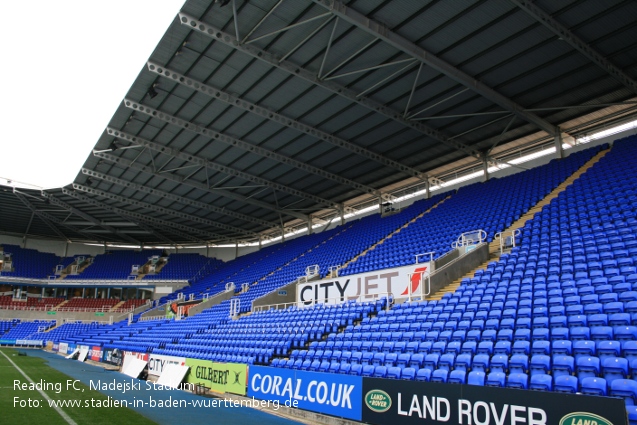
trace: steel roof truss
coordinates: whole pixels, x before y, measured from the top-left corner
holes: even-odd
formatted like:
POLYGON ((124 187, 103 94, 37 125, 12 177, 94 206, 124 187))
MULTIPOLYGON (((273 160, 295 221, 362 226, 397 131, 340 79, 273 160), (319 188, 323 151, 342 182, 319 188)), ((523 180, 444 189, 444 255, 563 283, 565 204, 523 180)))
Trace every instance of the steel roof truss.
POLYGON ((517 115, 524 120, 533 124, 553 136, 559 131, 555 125, 532 113, 525 112, 523 107, 457 68, 414 43, 395 33, 385 26, 371 19, 337 0, 312 0, 313 2, 326 8, 339 18, 380 39, 397 49, 413 57, 484 97, 517 115))
MULTIPOLYGON (((441 132, 418 122, 405 119, 402 114, 371 99, 360 95, 354 91, 331 81, 322 81, 316 74, 290 62, 282 60, 279 56, 257 48, 253 45, 241 44, 236 38, 220 29, 196 19, 184 13, 179 13, 180 24, 187 26, 196 31, 230 47, 267 63, 275 67, 307 81, 313 84, 361 105, 386 117, 409 127, 456 150, 462 151, 475 158, 481 158, 480 153, 459 141, 451 140, 441 132)), ((423 173, 410 167, 401 166, 409 170, 410 176, 422 179, 423 173)))
MULTIPOLYGON (((138 184, 91 170, 83 168, 82 173, 98 179, 124 187, 133 189, 163 198, 194 207, 217 213, 228 214, 228 211, 222 208, 215 207, 206 203, 192 200, 157 189, 153 189, 146 186, 138 184)), ((236 218, 242 218, 247 221, 255 221, 249 217, 237 213, 233 216, 240 216, 236 218)), ((262 220, 258 220, 259 224, 264 224, 270 227, 278 227, 270 223, 262 220)), ((252 233, 251 236, 255 236, 257 234, 252 233)))
MULTIPOLYGON (((269 110, 258 105, 241 99, 236 96, 171 70, 150 62, 147 65, 149 71, 169 79, 218 100, 273 121, 277 123, 302 132, 357 154, 377 161, 385 165, 394 166, 393 161, 347 141, 336 137, 310 126, 269 110)), ((376 189, 307 164, 273 152, 264 148, 260 148, 248 143, 235 144, 231 145, 267 157, 272 157, 294 166, 304 171, 309 172, 351 187, 364 193, 373 194, 379 193, 376 189)))
MULTIPOLYGON (((269 204, 257 200, 253 200, 246 196, 234 193, 223 188, 216 187, 216 185, 211 186, 191 180, 185 180, 180 176, 169 174, 159 174, 147 166, 133 162, 124 158, 114 156, 103 153, 94 153, 95 156, 118 164, 124 168, 131 168, 160 178, 169 180, 211 193, 232 199, 236 201, 247 203, 262 208, 289 215, 301 219, 306 220, 308 216, 301 214, 280 210, 269 204)), ((270 227, 273 227, 272 223, 228 210, 222 208, 217 212, 270 227)), ((217 185, 223 183, 222 179, 217 185)))
MULTIPOLYGON (((213 227, 217 227, 226 230, 250 236, 257 236, 257 234, 243 230, 238 228, 188 214, 129 198, 117 195, 97 189, 77 184, 73 184, 74 189, 126 204, 132 205, 153 211, 213 227)), ((184 231, 202 235, 207 238, 218 238, 220 235, 204 231, 192 227, 165 221, 173 225, 177 225, 179 229, 184 231)))
POLYGON ((598 50, 580 38, 538 6, 529 0, 508 0, 512 3, 553 32, 562 40, 566 42, 582 54, 597 66, 602 69, 625 86, 637 93, 637 81, 632 78, 611 62, 604 57, 598 50))
POLYGON ((116 229, 110 226, 104 224, 98 219, 68 204, 54 196, 44 191, 43 190, 42 195, 49 199, 51 203, 61 207, 86 220, 93 224, 93 225, 101 227, 111 233, 121 235, 123 239, 125 239, 136 244, 140 244, 140 241, 137 240, 121 233, 116 229))
MULTIPOLYGON (((171 228, 169 231, 186 239, 196 242, 205 243, 202 239, 194 237, 186 231, 192 231, 192 228, 157 218, 151 217, 147 215, 129 211, 118 208, 81 194, 73 190, 62 188, 64 194, 75 198, 89 204, 105 209, 109 210, 122 217, 128 217, 136 220, 140 227, 150 231, 161 239, 171 244, 176 244, 174 242, 144 223, 149 223, 154 226, 159 226, 167 228, 171 228), (185 231, 176 230, 180 228, 185 231)), ((77 184, 74 184, 74 189, 77 184)))
MULTIPOLYGON (((171 115, 140 104, 126 98, 125 103, 126 107, 139 111, 149 116, 177 126, 186 130, 252 153, 281 162, 304 171, 334 180, 338 177, 317 167, 311 166, 305 163, 244 141, 214 131, 171 115)), ((227 170, 223 173, 231 174, 249 181, 265 185, 277 190, 316 202, 337 209, 337 204, 329 200, 298 190, 237 170, 231 169, 191 155, 186 155, 192 157, 194 161, 211 168, 222 167, 227 170)))

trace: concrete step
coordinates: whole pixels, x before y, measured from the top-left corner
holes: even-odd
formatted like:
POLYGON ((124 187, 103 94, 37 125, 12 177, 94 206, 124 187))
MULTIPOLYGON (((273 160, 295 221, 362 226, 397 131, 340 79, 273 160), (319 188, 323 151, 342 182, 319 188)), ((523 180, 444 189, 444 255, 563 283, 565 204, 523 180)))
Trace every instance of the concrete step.
POLYGON ((69 300, 66 300, 64 301, 53 308, 53 310, 56 310, 62 307, 66 304, 67 304, 69 300))
POLYGON ((114 311, 120 307, 126 302, 124 301, 120 301, 120 302, 112 307, 109 311, 114 311))

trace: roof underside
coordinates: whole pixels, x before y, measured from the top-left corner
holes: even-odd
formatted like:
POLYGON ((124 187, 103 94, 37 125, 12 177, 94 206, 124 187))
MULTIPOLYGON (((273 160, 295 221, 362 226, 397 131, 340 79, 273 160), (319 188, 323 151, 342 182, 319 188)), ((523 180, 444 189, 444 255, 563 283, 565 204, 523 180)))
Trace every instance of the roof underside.
POLYGON ((200 0, 188 0, 121 103, 72 186, 43 192, 5 188, 0 194, 3 215, 0 232, 72 240, 159 244, 221 243, 231 241, 251 241, 279 233, 285 227, 338 211, 356 200, 386 197, 387 189, 425 182, 481 163, 483 157, 496 164, 512 152, 550 141, 556 135, 571 136, 634 113, 637 75, 637 2, 630 0, 460 0, 357 0, 338 2, 318 0, 235 0, 226 4, 200 0))

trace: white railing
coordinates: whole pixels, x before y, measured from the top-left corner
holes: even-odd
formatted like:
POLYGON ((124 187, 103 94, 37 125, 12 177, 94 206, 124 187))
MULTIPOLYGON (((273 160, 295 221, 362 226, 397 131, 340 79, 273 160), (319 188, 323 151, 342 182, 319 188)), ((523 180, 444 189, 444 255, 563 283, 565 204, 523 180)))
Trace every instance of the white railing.
POLYGON ((240 312, 240 299, 238 298, 232 298, 230 304, 230 309, 229 314, 230 318, 233 318, 237 316, 240 312))
POLYGON ((494 238, 499 240, 499 248, 501 255, 505 249, 516 247, 517 239, 521 234, 521 229, 515 229, 507 232, 499 232, 494 235, 494 238))
POLYGON ((451 246, 455 249, 464 246, 471 245, 475 245, 485 242, 487 237, 487 233, 483 230, 479 229, 480 230, 475 230, 463 233, 458 237, 457 241, 453 242, 451 246))
POLYGON ((336 266, 330 266, 328 270, 329 270, 329 275, 332 277, 339 277, 339 272, 341 268, 342 267, 338 265, 336 266))
POLYGON ((429 262, 432 263, 433 263, 433 256, 435 253, 435 251, 431 251, 433 252, 429 252, 417 254, 415 256, 415 260, 416 264, 419 264, 419 259, 424 256, 429 256, 429 262))
POLYGON ((26 306, 8 305, 0 305, 0 310, 26 311, 41 311, 45 312, 48 311, 52 311, 55 307, 55 305, 39 306, 26 306))

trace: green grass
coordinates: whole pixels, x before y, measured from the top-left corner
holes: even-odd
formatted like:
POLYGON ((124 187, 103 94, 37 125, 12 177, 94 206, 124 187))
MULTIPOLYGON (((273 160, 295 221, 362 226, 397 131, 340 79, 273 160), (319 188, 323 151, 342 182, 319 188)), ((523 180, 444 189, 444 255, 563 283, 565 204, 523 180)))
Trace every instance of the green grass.
MULTIPOLYGON (((0 351, 4 353, 37 384, 41 379, 48 383, 61 383, 61 392, 57 394, 55 388, 44 391, 52 400, 82 400, 82 407, 66 407, 60 408, 79 425, 123 424, 150 425, 155 423, 136 412, 126 407, 84 407, 86 403, 95 405, 104 401, 108 398, 98 391, 90 390, 88 386, 78 382, 75 387, 83 390, 66 390, 67 379, 73 381, 70 377, 46 365, 44 359, 27 356, 18 356, 18 350, 3 348, 0 351)), ((68 425, 66 420, 59 414, 37 390, 18 390, 14 388, 14 380, 28 383, 27 379, 0 353, 0 423, 10 425, 26 425, 30 424, 45 425, 68 425), (28 403, 28 398, 39 401, 41 407, 22 407, 14 406, 14 397, 18 397, 28 403)))

